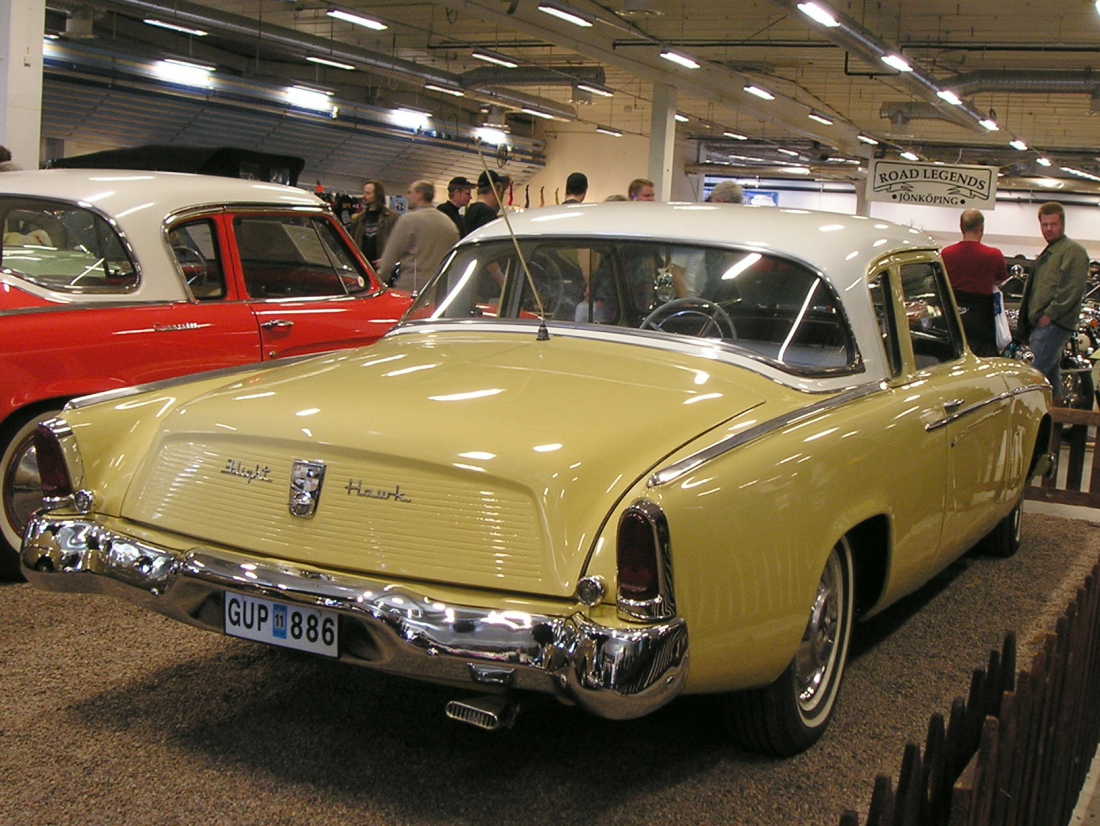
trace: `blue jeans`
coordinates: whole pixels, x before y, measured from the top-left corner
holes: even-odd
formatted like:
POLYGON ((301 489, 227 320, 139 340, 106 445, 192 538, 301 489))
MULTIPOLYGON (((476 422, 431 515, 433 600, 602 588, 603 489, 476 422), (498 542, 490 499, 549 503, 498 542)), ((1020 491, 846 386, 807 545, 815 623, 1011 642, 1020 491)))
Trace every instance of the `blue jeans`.
POLYGON ((1072 333, 1072 332, 1052 323, 1045 327, 1035 327, 1031 334, 1029 343, 1033 354, 1032 366, 1044 374, 1052 385, 1054 398, 1060 400, 1062 393, 1060 367, 1062 352, 1072 333))

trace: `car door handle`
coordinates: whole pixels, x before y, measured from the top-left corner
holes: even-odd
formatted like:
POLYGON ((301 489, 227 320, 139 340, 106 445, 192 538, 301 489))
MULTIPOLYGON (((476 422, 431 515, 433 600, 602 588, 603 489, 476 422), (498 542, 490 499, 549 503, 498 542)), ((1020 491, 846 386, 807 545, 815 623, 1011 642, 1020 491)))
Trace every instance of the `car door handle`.
POLYGON ((289 320, 280 319, 262 322, 259 326, 263 329, 289 328, 293 327, 293 322, 289 320))
POLYGON ((949 400, 944 403, 944 409, 949 414, 953 413, 963 406, 966 400, 959 398, 949 400))

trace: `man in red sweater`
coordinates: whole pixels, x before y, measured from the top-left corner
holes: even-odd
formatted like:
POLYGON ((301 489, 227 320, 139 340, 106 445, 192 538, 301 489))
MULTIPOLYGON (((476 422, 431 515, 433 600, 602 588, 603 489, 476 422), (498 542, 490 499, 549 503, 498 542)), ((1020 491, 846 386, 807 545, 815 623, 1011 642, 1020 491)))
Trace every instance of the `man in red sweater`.
POLYGON ((970 349, 979 356, 995 356, 999 353, 996 344, 992 293, 994 285, 998 285, 1007 278, 1007 270, 1002 251, 980 243, 984 233, 984 216, 978 209, 965 209, 960 216, 960 227, 963 237, 961 241, 943 249, 941 253, 955 296, 970 349))

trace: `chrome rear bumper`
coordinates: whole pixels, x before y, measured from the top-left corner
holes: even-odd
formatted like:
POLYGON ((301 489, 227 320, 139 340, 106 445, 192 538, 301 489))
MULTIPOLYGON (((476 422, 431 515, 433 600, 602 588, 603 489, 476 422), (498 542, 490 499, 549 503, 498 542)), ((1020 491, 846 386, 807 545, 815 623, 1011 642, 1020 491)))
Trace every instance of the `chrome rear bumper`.
POLYGON ((219 633, 224 633, 224 594, 232 592, 334 611, 340 615, 340 660, 414 678, 484 691, 516 689, 554 694, 606 719, 630 719, 652 712, 679 694, 686 680, 688 656, 686 623, 680 618, 626 628, 601 626, 577 611, 557 616, 443 603, 405 585, 206 548, 177 553, 111 530, 90 519, 38 513, 27 528, 22 551, 23 574, 36 587, 51 591, 111 594, 188 624, 219 633))

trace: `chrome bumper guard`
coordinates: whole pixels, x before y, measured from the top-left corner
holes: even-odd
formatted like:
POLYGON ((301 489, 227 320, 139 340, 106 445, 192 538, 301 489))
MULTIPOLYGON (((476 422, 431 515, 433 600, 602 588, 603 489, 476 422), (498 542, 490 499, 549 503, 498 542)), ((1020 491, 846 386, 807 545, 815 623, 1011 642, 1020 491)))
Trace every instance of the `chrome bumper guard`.
POLYGON ((630 719, 650 713, 680 694, 686 679, 688 659, 687 628, 682 617, 629 628, 610 628, 595 623, 577 611, 566 617, 441 603, 404 585, 354 575, 308 568, 274 560, 257 560, 233 552, 203 548, 177 553, 108 529, 91 519, 38 513, 27 527, 21 556, 25 577, 36 587, 49 591, 110 594, 188 624, 219 633, 224 633, 223 596, 227 591, 334 611, 340 615, 340 659, 395 674, 480 691, 529 690, 552 694, 605 719, 630 719))

